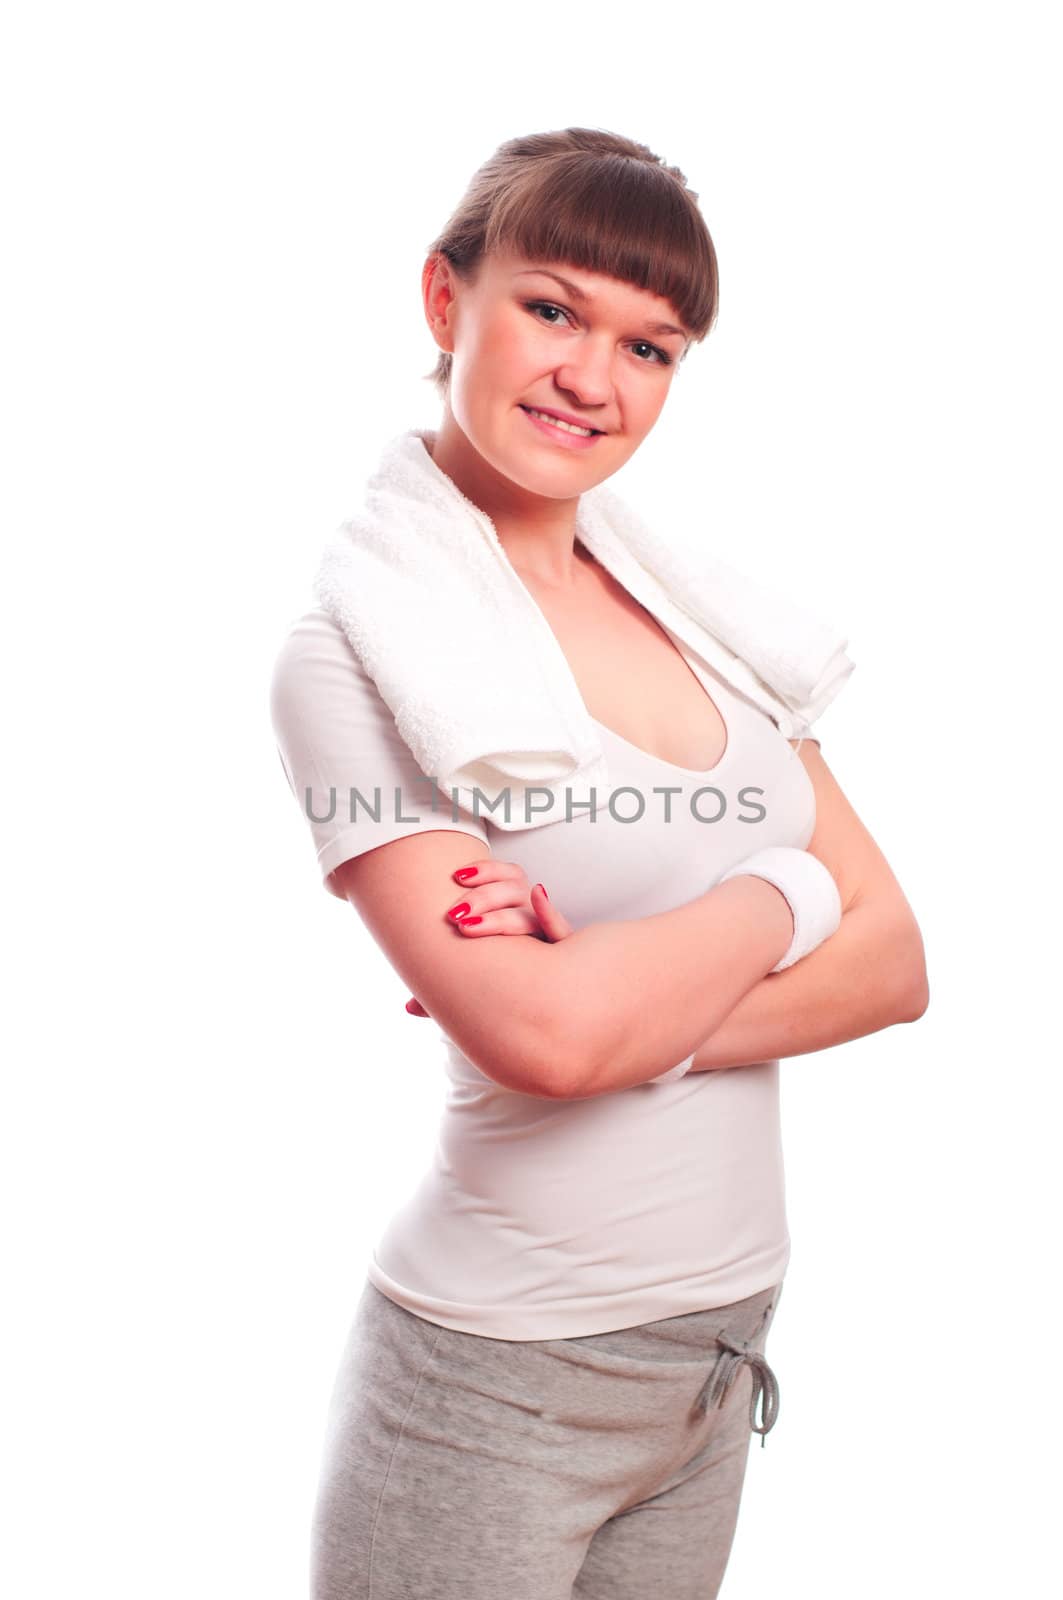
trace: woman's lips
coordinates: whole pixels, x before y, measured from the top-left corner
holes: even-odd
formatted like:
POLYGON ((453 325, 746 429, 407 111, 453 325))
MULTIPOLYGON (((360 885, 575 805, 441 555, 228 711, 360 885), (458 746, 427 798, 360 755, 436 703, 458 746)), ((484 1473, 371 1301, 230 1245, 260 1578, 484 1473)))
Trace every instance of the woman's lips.
POLYGON ((604 436, 600 431, 586 435, 578 434, 557 426, 532 413, 527 407, 521 405, 519 408, 532 424, 543 434, 549 437, 553 442, 572 449, 584 449, 593 445, 598 438, 604 436))

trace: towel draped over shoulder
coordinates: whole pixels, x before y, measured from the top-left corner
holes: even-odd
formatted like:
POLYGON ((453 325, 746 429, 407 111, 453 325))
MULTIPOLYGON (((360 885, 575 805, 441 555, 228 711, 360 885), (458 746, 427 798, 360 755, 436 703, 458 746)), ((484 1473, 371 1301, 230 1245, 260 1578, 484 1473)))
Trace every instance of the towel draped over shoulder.
MULTIPOLYGON (((542 825, 549 816, 527 815, 524 791, 569 792, 573 803, 585 802, 609 780, 601 741, 568 662, 543 612, 511 563, 490 520, 431 459, 432 431, 414 428, 391 438, 366 486, 364 506, 326 544, 314 582, 314 595, 339 625, 395 718, 397 729, 423 772, 469 810, 475 791, 491 804, 508 794, 515 804, 491 810, 491 821, 501 829, 542 825)), ((769 716, 787 739, 802 736, 832 700, 855 668, 844 638, 828 622, 700 548, 661 539, 613 490, 601 483, 579 496, 575 536, 610 575, 685 645, 769 716)))

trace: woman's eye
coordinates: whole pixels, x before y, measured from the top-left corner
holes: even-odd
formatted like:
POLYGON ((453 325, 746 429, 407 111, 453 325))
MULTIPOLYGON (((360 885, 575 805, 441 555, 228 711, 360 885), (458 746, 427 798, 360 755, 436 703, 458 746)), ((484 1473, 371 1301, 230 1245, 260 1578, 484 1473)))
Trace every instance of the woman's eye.
MULTIPOLYGON (((529 302, 526 308, 533 312, 543 311, 554 312, 561 316, 567 316, 567 314, 559 307, 550 303, 542 302, 529 302)), ((551 321, 548 325, 557 326, 556 322, 551 321)))
MULTIPOLYGON (((533 301, 526 303, 526 309, 535 314, 543 311, 556 313, 560 317, 568 318, 568 313, 554 303, 533 301)), ((634 342, 634 347, 649 350, 661 365, 670 365, 672 358, 663 350, 647 341, 640 340, 634 342)), ((547 326, 560 326, 555 320, 547 319, 547 326)), ((648 364, 645 357, 638 357, 644 364, 648 364)))
POLYGON ((671 364, 671 358, 666 352, 646 341, 637 341, 638 345, 653 352, 659 362, 665 365, 671 364))

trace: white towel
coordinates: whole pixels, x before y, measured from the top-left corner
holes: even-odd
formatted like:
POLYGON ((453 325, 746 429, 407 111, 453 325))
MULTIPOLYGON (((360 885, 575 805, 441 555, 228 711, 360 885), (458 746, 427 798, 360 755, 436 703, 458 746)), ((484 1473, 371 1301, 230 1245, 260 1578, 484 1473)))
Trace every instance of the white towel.
MULTIPOLYGON (((478 790, 479 808, 497 827, 518 829, 558 820, 556 808, 525 810, 525 790, 570 797, 573 806, 608 793, 608 773, 599 734, 549 622, 509 560, 489 517, 466 498, 428 453, 435 436, 429 429, 409 429, 391 439, 367 484, 364 509, 342 524, 325 548, 314 583, 314 595, 340 626, 394 717, 398 731, 422 770, 469 811, 478 790)), ((854 666, 836 629, 702 550, 661 540, 605 483, 582 492, 577 505, 576 536, 596 560, 665 627, 773 719, 784 737, 800 737, 838 693, 854 666)))

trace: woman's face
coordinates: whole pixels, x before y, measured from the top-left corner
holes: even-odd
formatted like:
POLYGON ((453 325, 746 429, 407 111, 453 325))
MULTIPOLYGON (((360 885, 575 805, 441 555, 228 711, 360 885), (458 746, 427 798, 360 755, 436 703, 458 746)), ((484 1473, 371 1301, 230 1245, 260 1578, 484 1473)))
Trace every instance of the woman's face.
POLYGON ((573 496, 613 475, 631 456, 658 419, 688 339, 670 302, 619 280, 558 262, 531 262, 522 256, 497 254, 484 259, 474 285, 460 281, 443 257, 424 276, 426 313, 440 347, 453 353, 448 408, 473 448, 502 475, 531 492, 560 499, 573 496), (597 431, 589 440, 529 416, 528 407, 553 411, 597 431))

